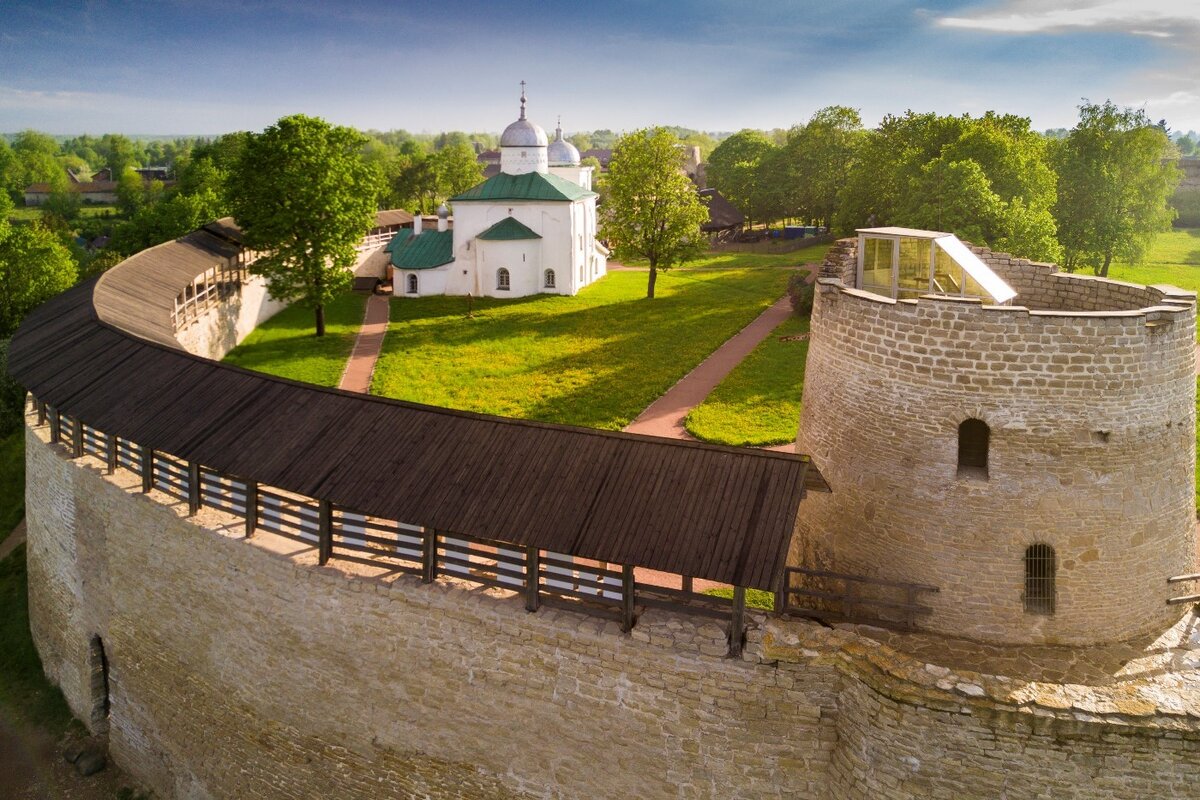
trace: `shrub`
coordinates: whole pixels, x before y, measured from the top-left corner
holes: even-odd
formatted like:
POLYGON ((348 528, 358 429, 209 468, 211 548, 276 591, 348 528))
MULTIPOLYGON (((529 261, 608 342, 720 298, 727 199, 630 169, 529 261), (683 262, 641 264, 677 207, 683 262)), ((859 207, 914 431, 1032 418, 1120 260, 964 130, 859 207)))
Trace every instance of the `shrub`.
POLYGON ((794 313, 798 316, 807 317, 811 315, 814 299, 814 286, 806 282, 807 272, 798 271, 790 277, 787 288, 787 292, 790 299, 794 313))
POLYGON ((20 426, 24 411, 25 393, 24 388, 9 376, 7 366, 10 339, 0 339, 0 437, 5 436, 15 430, 20 426))
POLYGON ((1175 227, 1200 227, 1200 189, 1182 189, 1177 191, 1170 204, 1178 211, 1178 216, 1174 223, 1175 227))

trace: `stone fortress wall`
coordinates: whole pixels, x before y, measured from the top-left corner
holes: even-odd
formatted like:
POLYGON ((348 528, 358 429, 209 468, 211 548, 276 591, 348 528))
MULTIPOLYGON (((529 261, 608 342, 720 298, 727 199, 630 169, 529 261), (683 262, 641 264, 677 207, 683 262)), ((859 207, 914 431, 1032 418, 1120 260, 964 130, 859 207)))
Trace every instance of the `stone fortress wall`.
POLYGON ((526 614, 519 597, 447 581, 368 577, 343 564, 318 567, 310 550, 264 532, 244 540, 240 520, 208 508, 189 519, 185 505, 155 490, 143 496, 137 477, 123 470, 106 476, 101 459, 71 459, 30 416, 27 438, 31 626, 44 666, 81 719, 102 704, 93 672, 95 642, 101 642, 108 667, 110 753, 116 762, 163 798, 414 797, 449 798, 561 797, 728 798, 1092 798, 1200 797, 1200 702, 1179 699, 1179 679, 1163 685, 1124 683, 1109 687, 1047 687, 922 663, 854 633, 805 622, 759 617, 740 661, 706 653, 723 651, 723 630, 701 619, 650 609, 628 637, 612 623, 563 609, 526 614))
POLYGON ((893 301, 852 288, 857 243, 847 239, 833 249, 821 275, 813 314, 798 451, 810 454, 834 491, 808 497, 791 558, 848 573, 938 586, 941 592, 925 599, 934 610, 922 623, 929 630, 986 641, 1090 645, 1162 630, 1174 614, 1166 577, 1194 571, 1195 300, 1193 294, 1166 287, 1143 287, 1055 272, 1054 268, 978 249, 977 253, 1019 292, 1013 306, 981 306, 979 301, 945 298, 893 301), (1024 552, 1034 543, 1052 545, 1057 559, 1056 611, 1050 615, 1024 613, 1024 552), (981 419, 990 429, 987 475, 958 474, 958 425, 968 418, 981 419))

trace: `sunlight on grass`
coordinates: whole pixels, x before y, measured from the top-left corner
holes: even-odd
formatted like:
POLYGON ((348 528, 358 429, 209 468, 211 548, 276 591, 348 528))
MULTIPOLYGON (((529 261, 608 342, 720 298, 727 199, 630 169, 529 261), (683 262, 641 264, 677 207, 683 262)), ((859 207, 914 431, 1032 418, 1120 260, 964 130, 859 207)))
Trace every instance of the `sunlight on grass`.
POLYGON ((1162 283, 1171 284, 1184 289, 1200 291, 1200 228, 1184 228, 1159 234, 1153 247, 1141 264, 1135 265, 1116 262, 1110 267, 1109 278, 1146 285, 1162 283))
POLYGON ((687 415, 684 425, 690 434, 703 441, 736 446, 769 446, 795 441, 800 413, 808 341, 784 341, 780 339, 807 333, 810 320, 793 316, 783 322, 712 391, 704 401, 687 415))
POLYGON ((362 323, 366 296, 348 293, 337 298, 326 307, 326 333, 324 337, 316 338, 313 310, 295 305, 289 307, 255 329, 244 342, 226 356, 223 362, 249 369, 328 387, 337 387, 362 323))
POLYGON ((375 374, 371 393, 445 407, 608 429, 622 428, 716 348, 783 295, 790 270, 737 269, 705 272, 671 271, 660 275, 655 300, 645 299, 646 273, 617 271, 573 297, 545 295, 511 300, 475 299, 473 318, 466 318, 467 300, 461 297, 393 298, 392 321, 375 374))

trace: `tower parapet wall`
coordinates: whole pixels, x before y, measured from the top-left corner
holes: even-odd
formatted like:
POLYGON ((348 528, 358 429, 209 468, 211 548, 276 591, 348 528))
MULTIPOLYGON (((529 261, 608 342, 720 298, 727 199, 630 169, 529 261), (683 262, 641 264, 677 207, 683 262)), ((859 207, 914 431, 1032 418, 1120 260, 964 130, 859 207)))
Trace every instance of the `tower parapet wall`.
POLYGON ((1050 267, 983 251, 988 264, 1044 308, 983 306, 976 300, 927 297, 896 301, 851 288, 844 280, 856 258, 853 246, 841 242, 822 271, 812 321, 798 450, 810 454, 834 492, 809 498, 799 522, 791 560, 846 572, 940 586, 924 625, 931 630, 994 642, 1086 644, 1119 641, 1161 628, 1172 614, 1166 577, 1194 569, 1195 296, 1170 287, 1141 287, 1056 273, 1050 267), (1033 544, 1051 545, 1056 558, 1053 614, 1025 611, 1025 552, 1033 544), (973 417, 989 428, 986 473, 959 472, 958 425, 973 417))

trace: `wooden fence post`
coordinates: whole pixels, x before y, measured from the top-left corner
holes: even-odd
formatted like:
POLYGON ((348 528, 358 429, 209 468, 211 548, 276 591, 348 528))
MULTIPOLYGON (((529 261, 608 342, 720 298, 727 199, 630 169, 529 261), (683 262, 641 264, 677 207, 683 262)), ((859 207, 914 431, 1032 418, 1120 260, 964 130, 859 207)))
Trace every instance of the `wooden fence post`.
POLYGON ((526 575, 525 594, 525 607, 528 612, 536 612, 540 606, 540 550, 535 546, 527 546, 525 564, 526 575))
POLYGON ((114 435, 108 435, 106 441, 106 446, 105 450, 106 460, 107 474, 111 475, 115 473, 118 464, 117 449, 117 437, 114 435))
POLYGON ((332 554, 332 505, 330 501, 322 499, 318 501, 319 514, 318 525, 318 551, 319 565, 326 565, 332 554))
POLYGON ((153 486, 153 469, 154 453, 153 449, 145 445, 140 446, 142 465, 142 493, 148 493, 153 486))
POLYGON ((258 522, 258 481, 246 481, 245 510, 245 534, 246 538, 250 538, 254 535, 258 522))
POLYGON ((787 567, 784 567, 780 579, 777 581, 778 585, 774 596, 773 607, 774 614, 782 614, 787 610, 788 592, 790 581, 790 573, 787 567))
POLYGON ((636 588, 634 567, 630 565, 622 565, 622 632, 629 633, 634 625, 635 598, 636 588))
POLYGON ((734 587, 732 608, 731 623, 729 638, 729 656, 736 658, 740 658, 742 654, 745 622, 745 588, 740 586, 734 587))
POLYGON ((79 458, 83 456, 83 423, 77 418, 75 418, 72 430, 72 437, 71 446, 72 458, 79 458))
POLYGON ((422 583, 431 583, 435 580, 437 573, 436 555, 437 547, 437 530, 430 529, 425 531, 425 538, 423 544, 422 573, 422 583))
POLYGON ((188 461, 188 500, 189 516, 195 516, 199 511, 201 504, 200 467, 197 461, 188 461))

